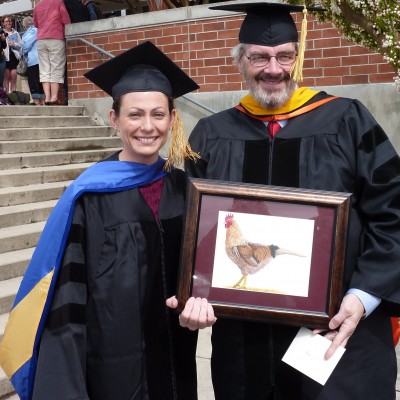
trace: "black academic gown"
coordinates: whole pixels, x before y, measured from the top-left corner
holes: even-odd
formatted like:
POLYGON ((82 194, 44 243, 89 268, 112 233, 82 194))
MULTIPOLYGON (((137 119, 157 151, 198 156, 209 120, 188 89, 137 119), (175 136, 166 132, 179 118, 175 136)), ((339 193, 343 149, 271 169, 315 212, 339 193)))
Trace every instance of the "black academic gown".
MULTIPOLYGON (((277 399, 287 400, 314 399, 322 400, 395 399, 396 362, 388 315, 399 312, 400 290, 400 160, 384 132, 363 105, 355 100, 340 98, 327 103, 308 113, 289 119, 286 126, 280 130, 271 142, 264 122, 251 118, 234 108, 219 113, 199 121, 189 138, 193 150, 200 153, 202 159, 196 163, 188 162, 185 170, 193 177, 352 193, 348 242, 345 263, 344 287, 360 289, 382 299, 381 305, 367 318, 361 322, 349 342, 344 356, 324 387, 312 381, 280 361, 299 328, 221 319, 213 326, 212 377, 217 400, 254 400, 277 399)), ((326 93, 318 93, 309 103, 326 97, 326 93)))
POLYGON ((186 179, 182 170, 175 170, 165 176, 159 210, 159 223, 137 188, 115 193, 86 193, 77 202, 67 245, 50 312, 41 341, 33 396, 35 400, 87 399, 94 400, 197 400, 195 353, 197 334, 179 326, 177 314, 165 307, 165 299, 175 294, 183 217, 186 179))

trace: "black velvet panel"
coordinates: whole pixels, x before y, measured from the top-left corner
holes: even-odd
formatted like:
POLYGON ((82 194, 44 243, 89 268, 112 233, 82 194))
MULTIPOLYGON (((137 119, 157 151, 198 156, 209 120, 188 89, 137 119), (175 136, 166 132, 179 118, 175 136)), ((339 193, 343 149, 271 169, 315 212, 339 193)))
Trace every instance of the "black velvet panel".
POLYGON ((269 138, 268 140, 264 140, 246 141, 245 146, 245 153, 243 167, 243 182, 249 183, 260 184, 267 184, 268 182, 269 159, 270 149, 270 143, 269 138))
POLYGON ((49 315, 46 327, 51 331, 62 327, 68 324, 85 324, 86 320, 86 305, 76 304, 67 304, 52 311, 49 315))
POLYGON ((270 184, 279 186, 294 187, 299 187, 299 160, 301 139, 293 139, 285 140, 276 138, 274 142, 271 179, 270 184))
POLYGON ((373 184, 386 184, 399 175, 400 167, 400 160, 399 156, 395 156, 385 163, 376 169, 373 174, 373 184))
POLYGON ((58 288, 65 284, 69 282, 82 283, 82 284, 86 283, 86 268, 84 264, 76 263, 77 262, 72 262, 63 266, 60 271, 59 275, 57 279, 56 287, 58 288))
POLYGON ((70 230, 69 236, 68 239, 69 243, 76 243, 81 244, 85 242, 85 228, 82 226, 78 224, 72 224, 70 230))
POLYGON ((363 135, 362 140, 359 146, 359 150, 362 149, 367 153, 371 153, 377 146, 387 140, 387 137, 383 130, 377 125, 363 135))

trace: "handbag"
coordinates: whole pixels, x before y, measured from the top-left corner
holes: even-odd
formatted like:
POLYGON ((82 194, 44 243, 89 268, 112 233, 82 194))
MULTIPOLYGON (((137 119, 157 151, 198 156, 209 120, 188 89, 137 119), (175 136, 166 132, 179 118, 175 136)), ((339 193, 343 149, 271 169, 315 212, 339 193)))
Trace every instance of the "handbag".
POLYGON ((27 69, 28 67, 24 57, 22 55, 17 65, 16 70, 17 74, 23 77, 26 77, 27 75, 27 69))

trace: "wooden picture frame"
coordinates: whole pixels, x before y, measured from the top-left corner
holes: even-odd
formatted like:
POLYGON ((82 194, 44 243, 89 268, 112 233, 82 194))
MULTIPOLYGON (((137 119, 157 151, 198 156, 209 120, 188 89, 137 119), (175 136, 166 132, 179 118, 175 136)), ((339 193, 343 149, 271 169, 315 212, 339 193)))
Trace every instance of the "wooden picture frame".
POLYGON ((234 318, 316 328, 327 328, 329 321, 339 309, 342 297, 342 283, 350 199, 350 193, 342 193, 198 179, 192 178, 188 183, 186 214, 177 292, 178 310, 182 310, 189 297, 205 297, 212 304, 217 317, 234 318))

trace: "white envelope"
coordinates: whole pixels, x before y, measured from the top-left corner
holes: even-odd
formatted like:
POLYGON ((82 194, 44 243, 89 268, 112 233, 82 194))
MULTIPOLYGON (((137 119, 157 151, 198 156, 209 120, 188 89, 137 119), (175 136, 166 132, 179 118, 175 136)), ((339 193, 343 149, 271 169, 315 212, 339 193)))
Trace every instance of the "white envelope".
POLYGON ((282 359, 285 362, 322 385, 324 385, 339 361, 345 351, 345 348, 340 346, 329 360, 325 360, 324 356, 331 343, 331 341, 318 334, 313 336, 311 329, 301 328, 282 359))

